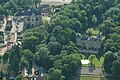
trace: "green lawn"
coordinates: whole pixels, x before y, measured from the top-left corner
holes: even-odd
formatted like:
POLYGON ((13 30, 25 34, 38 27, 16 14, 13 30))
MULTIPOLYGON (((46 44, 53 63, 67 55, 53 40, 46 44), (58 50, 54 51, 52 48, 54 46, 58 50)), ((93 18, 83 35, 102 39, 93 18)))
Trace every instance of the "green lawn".
POLYGON ((81 76, 80 80, 100 80, 100 77, 96 76, 81 76))
POLYGON ((104 57, 101 57, 99 61, 96 57, 95 57, 92 62, 94 65, 95 63, 95 67, 103 67, 104 57))
MULTIPOLYGON (((92 63, 94 65, 96 66, 94 67, 103 67, 104 57, 102 56, 98 59, 97 57, 93 58, 92 63)), ((91 66, 91 61, 90 63, 86 65, 81 65, 84 66, 91 66)))
POLYGON ((42 16, 42 23, 44 26, 48 26, 48 24, 50 21, 50 17, 48 16, 42 16))
POLYGON ((99 34, 99 30, 96 30, 92 28, 91 28, 87 30, 86 33, 97 34, 99 34))
MULTIPOLYGON (((95 34, 96 34, 96 35, 92 35, 91 38, 96 38, 97 33, 98 35, 99 33, 100 32, 101 35, 103 33, 101 32, 99 30, 91 28, 87 30, 86 33, 95 34)), ((102 40, 106 39, 105 38, 105 36, 102 36, 102 40)))
POLYGON ((42 22, 49 21, 50 19, 50 17, 48 16, 42 16, 42 22))

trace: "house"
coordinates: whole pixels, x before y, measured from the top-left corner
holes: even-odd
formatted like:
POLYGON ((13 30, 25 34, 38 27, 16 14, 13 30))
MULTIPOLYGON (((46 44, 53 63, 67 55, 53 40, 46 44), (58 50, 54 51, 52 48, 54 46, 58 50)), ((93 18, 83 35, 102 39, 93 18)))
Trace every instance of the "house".
POLYGON ((77 33, 76 36, 76 43, 78 47, 79 52, 86 53, 93 53, 97 54, 101 52, 102 46, 102 37, 99 33, 96 37, 97 38, 93 38, 87 37, 89 38, 81 37, 83 36, 79 33, 77 33))
POLYGON ((27 68, 23 68, 22 70, 22 74, 24 78, 25 76, 26 80, 45 80, 45 78, 43 72, 42 73, 40 72, 44 69, 42 68, 41 68, 36 71, 33 71, 32 69, 32 75, 28 75, 27 72, 29 72, 25 69, 27 68))
POLYGON ((17 20, 22 22, 23 21, 24 22, 24 26, 37 26, 41 25, 42 21, 41 10, 39 9, 32 9, 31 7, 31 9, 20 11, 17 12, 15 16, 15 20, 16 18, 17 20))
POLYGON ((45 80, 45 75, 44 77, 45 69, 42 67, 38 67, 33 60, 31 72, 33 73, 29 74, 28 73, 27 68, 23 68, 22 71, 22 76, 27 80, 45 80))

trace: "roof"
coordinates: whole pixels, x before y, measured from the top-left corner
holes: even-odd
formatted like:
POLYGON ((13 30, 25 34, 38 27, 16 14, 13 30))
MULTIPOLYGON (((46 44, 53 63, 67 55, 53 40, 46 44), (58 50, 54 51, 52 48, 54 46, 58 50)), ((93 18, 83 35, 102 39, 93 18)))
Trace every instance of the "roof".
POLYGON ((81 37, 83 36, 79 33, 78 33, 75 35, 81 37))
POLYGON ((102 37, 99 33, 96 38, 98 39, 102 39, 102 37))
POLYGON ((84 64, 89 64, 91 62, 88 60, 81 60, 81 63, 84 64))
POLYGON ((41 3, 41 5, 61 5, 68 4, 73 0, 42 0, 41 3))
POLYGON ((27 9, 29 10, 18 11, 16 15, 17 16, 31 16, 33 12, 35 15, 41 15, 41 10, 39 9, 27 9))
POLYGON ((76 36, 76 38, 86 41, 95 41, 103 39, 101 38, 103 37, 99 34, 95 37, 97 38, 89 37, 81 37, 83 36, 79 33, 77 33, 76 36))
POLYGON ((17 16, 23 16, 24 15, 24 11, 18 11, 16 15, 17 16))

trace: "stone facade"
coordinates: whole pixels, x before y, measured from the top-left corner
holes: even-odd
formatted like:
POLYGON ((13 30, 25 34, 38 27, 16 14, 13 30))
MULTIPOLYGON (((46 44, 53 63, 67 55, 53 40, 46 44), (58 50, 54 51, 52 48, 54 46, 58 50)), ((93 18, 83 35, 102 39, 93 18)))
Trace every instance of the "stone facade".
POLYGON ((38 9, 27 9, 29 10, 19 11, 18 11, 16 15, 16 19, 23 21, 25 26, 37 26, 41 25, 42 21, 41 11, 38 9))

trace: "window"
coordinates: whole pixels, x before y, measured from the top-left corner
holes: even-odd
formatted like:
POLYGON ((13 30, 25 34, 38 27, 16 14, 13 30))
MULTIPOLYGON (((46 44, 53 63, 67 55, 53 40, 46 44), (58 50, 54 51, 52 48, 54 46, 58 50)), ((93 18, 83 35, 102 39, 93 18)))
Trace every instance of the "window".
POLYGON ((31 20, 34 21, 34 19, 31 20))
POLYGON ((37 21, 39 21, 38 17, 36 20, 37 21))
POLYGON ((32 28, 34 25, 35 24, 32 24, 32 28))
POLYGON ((28 21, 30 21, 29 17, 27 20, 28 21))

